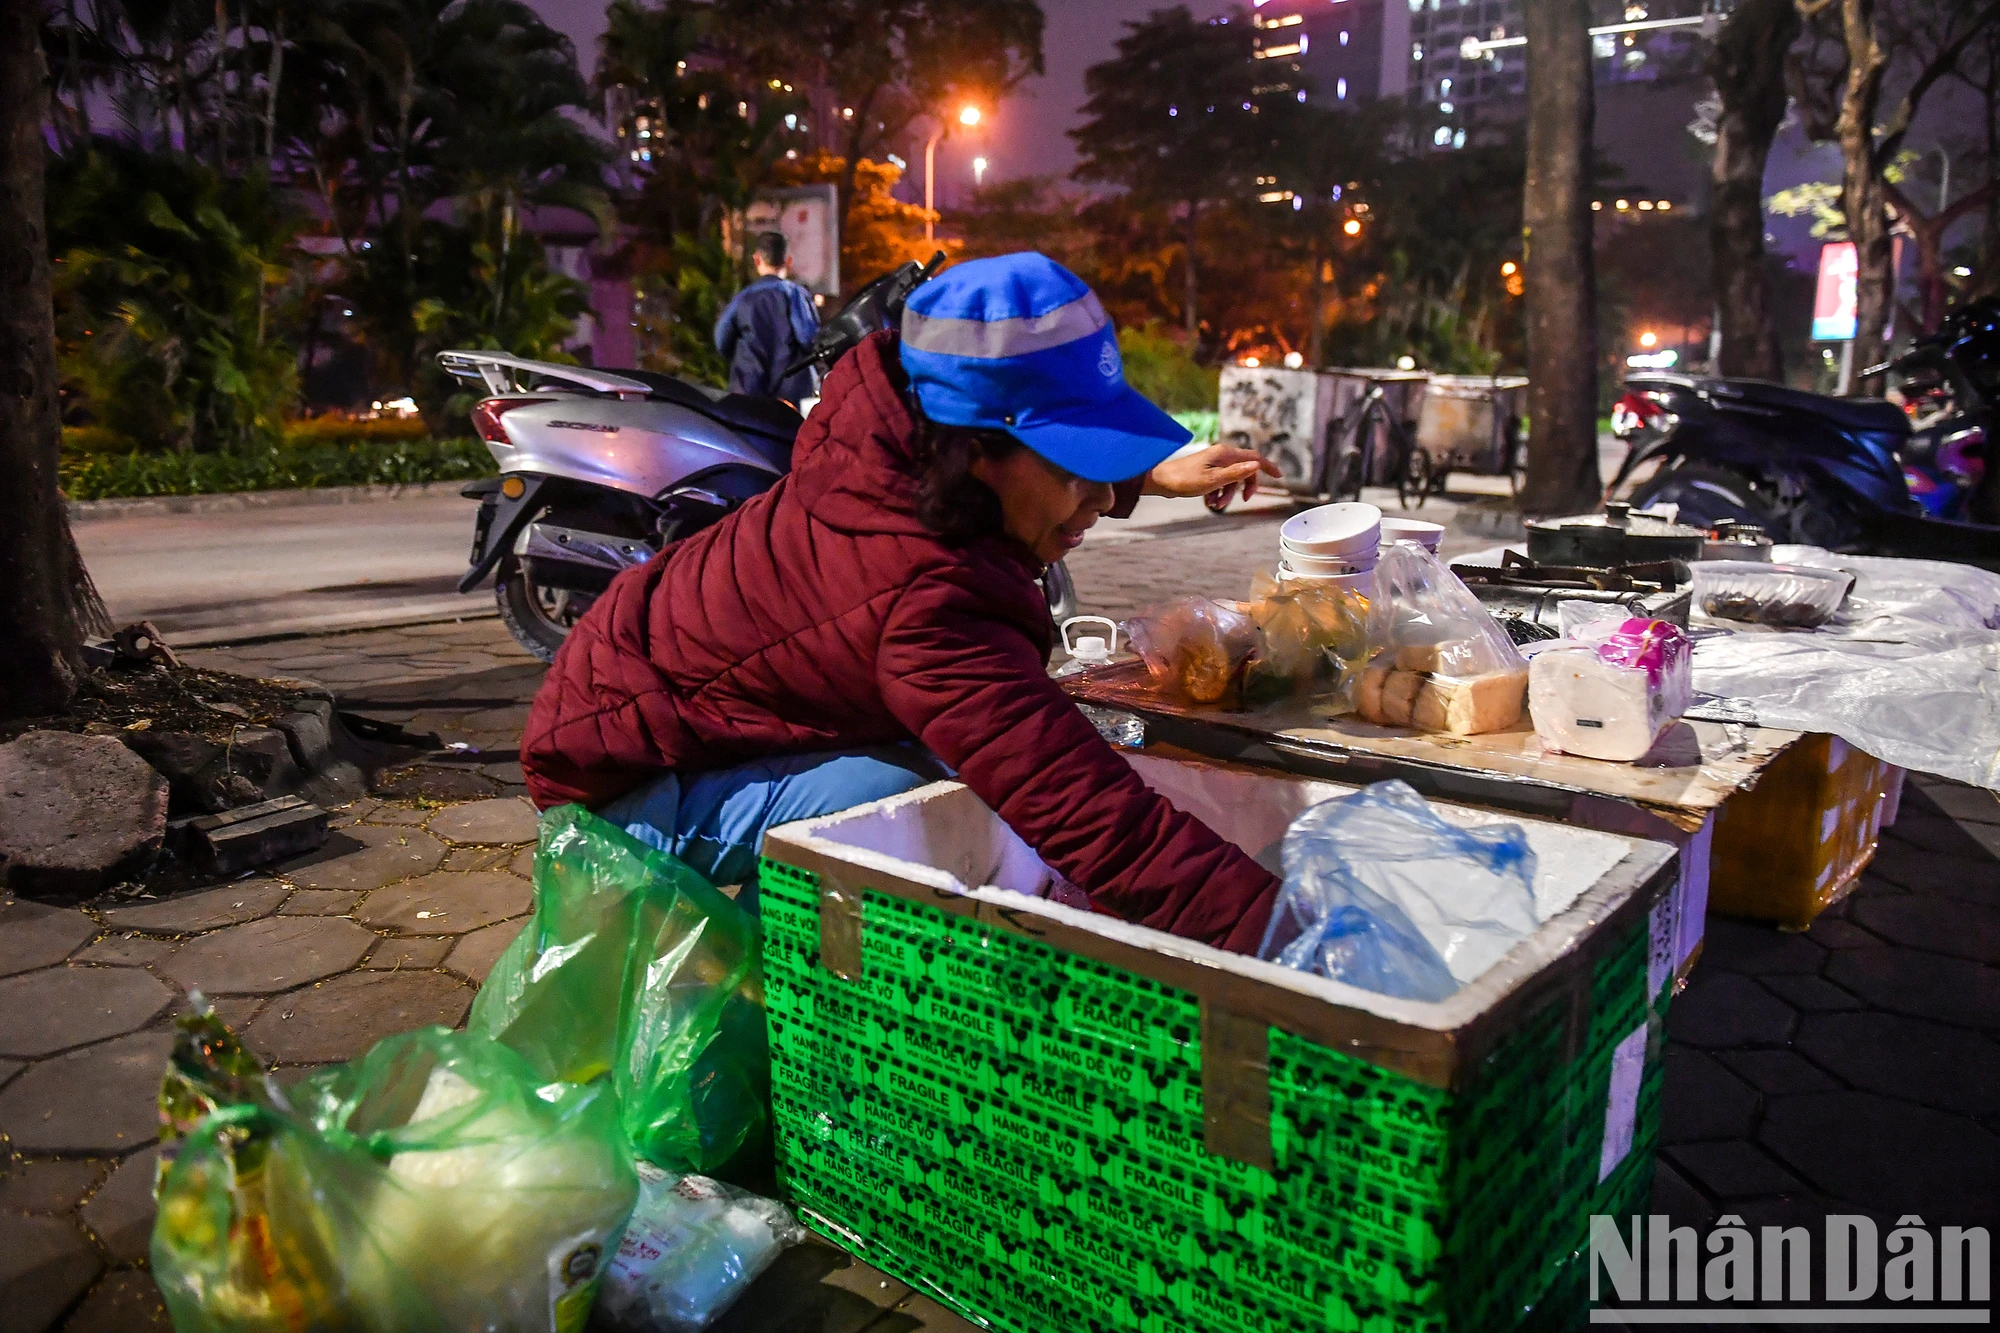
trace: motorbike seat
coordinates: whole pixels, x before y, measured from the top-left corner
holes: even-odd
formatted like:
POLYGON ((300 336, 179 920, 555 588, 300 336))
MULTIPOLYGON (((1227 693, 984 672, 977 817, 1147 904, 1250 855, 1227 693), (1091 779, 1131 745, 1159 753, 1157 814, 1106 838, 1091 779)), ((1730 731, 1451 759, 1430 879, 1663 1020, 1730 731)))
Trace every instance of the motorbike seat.
POLYGON ((614 374, 632 378, 648 385, 650 397, 685 406, 729 427, 790 444, 803 422, 797 411, 782 401, 707 389, 666 374, 638 369, 620 368, 609 370, 614 374))
POLYGON ((1712 394, 1723 403, 1738 402, 1752 408, 1786 412, 1803 412, 1818 416, 1844 430, 1869 434, 1909 435, 1911 427, 1908 418, 1899 406, 1882 399, 1847 399, 1801 391, 1765 381, 1732 379, 1713 382, 1712 394))

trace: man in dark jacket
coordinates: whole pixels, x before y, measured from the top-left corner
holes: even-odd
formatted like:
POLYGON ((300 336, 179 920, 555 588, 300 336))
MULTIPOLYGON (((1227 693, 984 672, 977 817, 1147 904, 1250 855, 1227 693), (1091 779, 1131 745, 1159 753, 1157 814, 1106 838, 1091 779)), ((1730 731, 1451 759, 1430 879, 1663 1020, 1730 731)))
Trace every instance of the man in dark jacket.
POLYGON ((810 369, 803 369, 787 378, 785 371, 809 345, 820 324, 811 297, 803 287, 784 276, 788 266, 786 241, 780 232, 759 233, 753 245, 752 258, 758 277, 731 300, 718 319, 714 332, 715 345, 729 361, 729 390, 736 393, 760 397, 780 397, 795 404, 812 395, 815 387, 810 369))
POLYGON ((1100 911, 1202 941, 1254 952, 1270 915, 1279 883, 1241 850, 1146 786, 1045 673, 1054 631, 1037 576, 1104 514, 1129 514, 1141 491, 1190 497, 1252 480, 1269 466, 1247 451, 1219 447, 1175 457, 1189 435, 1124 383, 1115 334, 1098 300, 1075 276, 1038 254, 963 263, 916 290, 903 317, 903 335, 876 333, 836 364, 795 444, 791 474, 723 520, 615 579, 562 646, 534 704, 521 749, 530 792, 539 806, 579 801, 722 883, 752 879, 763 829, 912 789, 952 771, 1100 911), (957 476, 1005 520, 956 536, 930 521, 943 431, 974 431, 985 452, 957 476))

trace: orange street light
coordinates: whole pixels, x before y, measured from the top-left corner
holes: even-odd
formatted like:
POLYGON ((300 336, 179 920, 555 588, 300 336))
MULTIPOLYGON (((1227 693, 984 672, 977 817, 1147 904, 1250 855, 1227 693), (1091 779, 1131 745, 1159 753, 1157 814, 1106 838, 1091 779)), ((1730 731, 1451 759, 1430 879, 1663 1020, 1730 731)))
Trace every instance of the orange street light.
POLYGON ((1342 229, 1345 234, 1350 237, 1358 236, 1363 228, 1360 220, 1351 218, 1344 222, 1342 229))
POLYGON ((1640 335, 1639 340, 1641 346, 1645 348, 1650 349, 1656 346, 1658 341, 1657 335, 1650 331, 1645 331, 1640 335))
MULTIPOLYGON (((934 239, 934 225, 936 214, 934 200, 934 164, 936 147, 948 128, 947 123, 941 119, 927 142, 925 160, 925 239, 927 243, 934 239)), ((981 119, 981 112, 977 106, 968 104, 961 108, 956 117, 957 122, 964 127, 971 128, 978 125, 981 119)))
POLYGON ((1512 260, 1502 262, 1501 269, 1503 276, 1512 276, 1518 272, 1518 265, 1512 260))

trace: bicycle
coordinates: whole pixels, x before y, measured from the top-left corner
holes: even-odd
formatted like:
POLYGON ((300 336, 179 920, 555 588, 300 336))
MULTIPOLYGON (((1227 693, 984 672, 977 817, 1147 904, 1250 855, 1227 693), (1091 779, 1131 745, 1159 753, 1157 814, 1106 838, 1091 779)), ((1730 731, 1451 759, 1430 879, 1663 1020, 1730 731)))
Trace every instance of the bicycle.
POLYGON ((1374 384, 1349 416, 1329 425, 1328 457, 1335 472, 1330 493, 1335 501, 1347 496, 1358 500, 1363 486, 1376 469, 1376 432, 1371 428, 1378 419, 1385 427, 1395 454, 1390 475, 1402 509, 1420 508, 1441 482, 1429 453, 1416 445, 1408 429, 1388 405, 1382 384, 1374 384), (1357 447, 1339 449, 1340 441, 1357 440, 1357 447))

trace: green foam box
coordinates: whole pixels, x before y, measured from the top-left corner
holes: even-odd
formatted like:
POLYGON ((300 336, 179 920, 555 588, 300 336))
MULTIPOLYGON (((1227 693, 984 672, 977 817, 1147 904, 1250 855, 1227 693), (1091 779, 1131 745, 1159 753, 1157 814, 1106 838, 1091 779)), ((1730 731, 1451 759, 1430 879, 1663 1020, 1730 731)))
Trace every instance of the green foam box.
MULTIPOLYGON (((1537 854, 1541 930, 1440 1004, 1394 1000, 1032 897, 1048 872, 967 789, 946 784, 770 833, 761 875, 776 1133, 783 1181, 815 1230, 992 1328, 1010 1330, 1495 1330, 1562 1323, 1582 1302, 1579 1261, 1590 1214, 1644 1207, 1657 1135, 1660 1014, 1648 976, 1652 908, 1676 879, 1672 849, 1635 838, 1524 821, 1537 854)), ((1348 789, 1230 766, 1138 756, 1129 758, 1146 782, 1252 852, 1269 845, 1301 809, 1348 789)), ((1440 804, 1445 818, 1476 825, 1499 817, 1440 804)))

